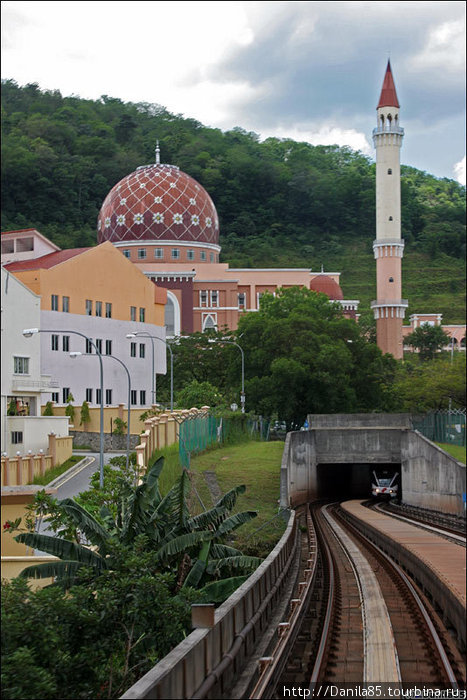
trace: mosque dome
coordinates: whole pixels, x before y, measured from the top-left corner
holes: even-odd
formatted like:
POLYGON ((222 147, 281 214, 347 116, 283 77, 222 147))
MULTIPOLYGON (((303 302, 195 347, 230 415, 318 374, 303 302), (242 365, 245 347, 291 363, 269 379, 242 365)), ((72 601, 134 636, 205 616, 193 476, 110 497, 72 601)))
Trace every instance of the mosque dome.
POLYGON ((216 208, 207 192, 198 182, 175 166, 156 162, 156 164, 141 166, 117 183, 110 191, 104 201, 98 217, 98 244, 108 240, 113 243, 147 242, 151 241, 197 243, 203 245, 218 245, 219 237, 219 226, 216 208))
POLYGON ((310 285, 310 289, 314 291, 326 294, 330 300, 343 300, 344 296, 341 287, 330 277, 324 274, 320 274, 311 280, 310 285))

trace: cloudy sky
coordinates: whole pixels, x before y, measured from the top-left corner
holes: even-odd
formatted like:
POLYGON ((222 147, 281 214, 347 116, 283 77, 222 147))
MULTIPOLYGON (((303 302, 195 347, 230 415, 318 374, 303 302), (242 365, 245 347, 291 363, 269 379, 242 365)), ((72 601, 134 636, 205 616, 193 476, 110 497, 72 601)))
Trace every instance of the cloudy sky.
POLYGON ((41 2, 2 2, 2 79, 13 79, 21 85, 36 81, 42 89, 59 89, 63 94, 95 99, 105 94, 125 101, 157 103, 174 112, 224 130, 237 126, 267 136, 287 137, 312 143, 348 145, 373 157, 371 133, 376 121, 375 112, 387 61, 390 57, 401 109, 401 125, 406 129, 401 162, 441 176, 465 181, 465 3, 456 1, 330 2, 152 2, 140 2, 41 2))

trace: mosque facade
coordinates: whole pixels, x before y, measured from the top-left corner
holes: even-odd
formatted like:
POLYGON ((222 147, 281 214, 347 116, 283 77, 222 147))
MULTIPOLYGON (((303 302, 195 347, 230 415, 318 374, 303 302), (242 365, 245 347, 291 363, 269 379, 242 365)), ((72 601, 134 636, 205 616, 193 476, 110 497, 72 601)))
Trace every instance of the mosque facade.
POLYGON ((150 279, 158 286, 167 289, 165 323, 168 336, 181 335, 212 328, 236 330, 240 314, 258 310, 262 294, 266 292, 275 293, 278 288, 301 286, 320 292, 341 304, 345 315, 350 318, 357 318, 358 300, 345 300, 339 282, 340 272, 314 272, 307 268, 230 268, 228 263, 219 262, 219 220, 215 206, 206 190, 196 181, 176 166, 160 163, 160 148, 156 148, 155 163, 138 168, 115 185, 105 199, 98 217, 98 242, 110 241, 150 279))

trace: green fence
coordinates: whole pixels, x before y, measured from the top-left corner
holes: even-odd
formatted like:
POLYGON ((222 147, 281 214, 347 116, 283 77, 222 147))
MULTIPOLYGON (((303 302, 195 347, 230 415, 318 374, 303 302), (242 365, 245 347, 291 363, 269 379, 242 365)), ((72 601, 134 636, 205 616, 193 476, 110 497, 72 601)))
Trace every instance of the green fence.
POLYGON ((413 420, 413 427, 427 438, 434 442, 465 446, 466 420, 466 414, 465 409, 452 410, 448 410, 432 412, 426 415, 422 418, 413 420))
POLYGON ((180 424, 179 433, 179 455, 181 467, 189 468, 191 455, 202 452, 212 445, 233 442, 249 437, 262 440, 269 440, 269 421, 260 418, 252 420, 247 418, 243 420, 224 418, 208 415, 206 416, 189 418, 180 424))

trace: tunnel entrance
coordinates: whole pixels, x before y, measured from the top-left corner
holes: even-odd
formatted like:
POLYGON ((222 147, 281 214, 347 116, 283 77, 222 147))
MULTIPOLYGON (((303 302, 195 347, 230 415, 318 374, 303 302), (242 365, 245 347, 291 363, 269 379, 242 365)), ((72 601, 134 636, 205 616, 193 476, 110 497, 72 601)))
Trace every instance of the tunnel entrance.
POLYGON ((317 465, 317 498, 322 499, 371 498, 373 471, 379 476, 383 474, 393 475, 396 471, 399 475, 397 481, 399 488, 399 498, 401 498, 401 464, 393 463, 384 464, 354 463, 322 463, 317 465))

